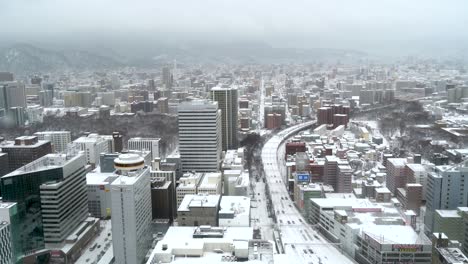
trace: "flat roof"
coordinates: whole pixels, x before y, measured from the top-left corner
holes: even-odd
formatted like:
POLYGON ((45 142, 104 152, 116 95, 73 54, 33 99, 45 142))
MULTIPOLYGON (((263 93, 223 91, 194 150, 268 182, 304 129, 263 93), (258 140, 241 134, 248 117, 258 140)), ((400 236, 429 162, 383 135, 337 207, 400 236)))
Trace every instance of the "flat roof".
POLYGON ((219 213, 222 214, 234 214, 235 216, 242 215, 249 215, 250 213, 250 208, 251 200, 249 197, 241 196, 222 196, 220 204, 220 208, 219 213))
POLYGON ((220 195, 212 195, 198 194, 194 195, 190 194, 186 194, 188 195, 185 195, 178 209, 178 211, 190 211, 189 207, 217 207, 220 201, 220 195))

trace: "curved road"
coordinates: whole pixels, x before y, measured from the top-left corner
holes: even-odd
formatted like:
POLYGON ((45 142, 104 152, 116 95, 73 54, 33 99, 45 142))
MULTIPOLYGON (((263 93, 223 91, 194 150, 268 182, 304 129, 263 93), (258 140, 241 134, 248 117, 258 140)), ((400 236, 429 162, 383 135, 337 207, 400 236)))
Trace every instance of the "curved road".
POLYGON ((333 245, 328 242, 306 222, 301 213, 298 211, 289 197, 284 181, 286 171, 284 157, 284 141, 291 136, 315 124, 315 121, 309 121, 283 130, 271 138, 264 146, 262 150, 262 159, 264 167, 265 177, 271 199, 272 205, 277 221, 277 229, 279 232, 284 253, 294 262, 293 258, 301 263, 328 263, 332 264, 343 263, 357 263, 344 255, 333 245))

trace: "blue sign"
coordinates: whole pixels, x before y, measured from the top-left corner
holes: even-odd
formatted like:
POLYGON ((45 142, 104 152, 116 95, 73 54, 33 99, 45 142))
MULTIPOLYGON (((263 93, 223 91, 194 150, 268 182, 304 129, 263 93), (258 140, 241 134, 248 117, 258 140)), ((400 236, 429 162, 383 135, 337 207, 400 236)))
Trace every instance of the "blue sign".
POLYGON ((310 176, 308 175, 310 174, 297 174, 297 181, 309 181, 310 176))

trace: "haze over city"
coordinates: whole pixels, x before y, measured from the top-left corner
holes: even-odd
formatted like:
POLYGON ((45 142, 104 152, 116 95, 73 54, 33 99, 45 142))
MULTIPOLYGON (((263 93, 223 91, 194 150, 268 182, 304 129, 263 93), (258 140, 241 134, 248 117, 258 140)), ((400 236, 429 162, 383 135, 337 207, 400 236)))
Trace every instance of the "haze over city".
POLYGON ((341 0, 327 1, 252 1, 244 0, 236 1, 216 0, 198 1, 181 0, 173 1, 156 1, 142 0, 135 2, 122 0, 84 1, 74 0, 68 1, 42 0, 36 1, 19 0, 15 1, 1 1, 0 6, 0 21, 2 25, 2 36, 0 43, 4 45, 22 42, 62 48, 71 47, 84 49, 99 46, 127 49, 165 44, 180 46, 198 44, 264 43, 276 47, 299 48, 352 49, 379 55, 424 55, 457 54, 468 46, 467 18, 468 2, 461 0, 438 1, 434 0, 392 0, 376 1, 368 0, 346 1, 341 0))
POLYGON ((132 0, 0 0, 0 264, 212 264, 225 262, 251 264, 460 264, 468 262, 468 0, 289 0, 176 0, 170 1, 132 0))

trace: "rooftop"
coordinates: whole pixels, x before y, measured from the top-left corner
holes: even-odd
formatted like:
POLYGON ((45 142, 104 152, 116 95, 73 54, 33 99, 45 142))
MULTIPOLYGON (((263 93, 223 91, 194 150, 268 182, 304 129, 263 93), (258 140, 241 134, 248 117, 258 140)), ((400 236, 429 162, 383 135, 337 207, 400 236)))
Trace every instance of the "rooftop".
POLYGON ((84 155, 80 151, 75 153, 67 154, 48 154, 22 167, 21 167, 14 171, 2 177, 10 177, 18 175, 25 173, 36 171, 48 170, 49 169, 60 168, 72 163, 77 162, 81 162, 84 167, 86 163, 84 159, 84 155), (81 161, 77 160, 81 159, 81 161))
POLYGON ((196 195, 185 195, 178 209, 178 211, 190 211, 191 206, 192 207, 217 207, 219 204, 221 195, 212 195, 198 194, 196 195))

